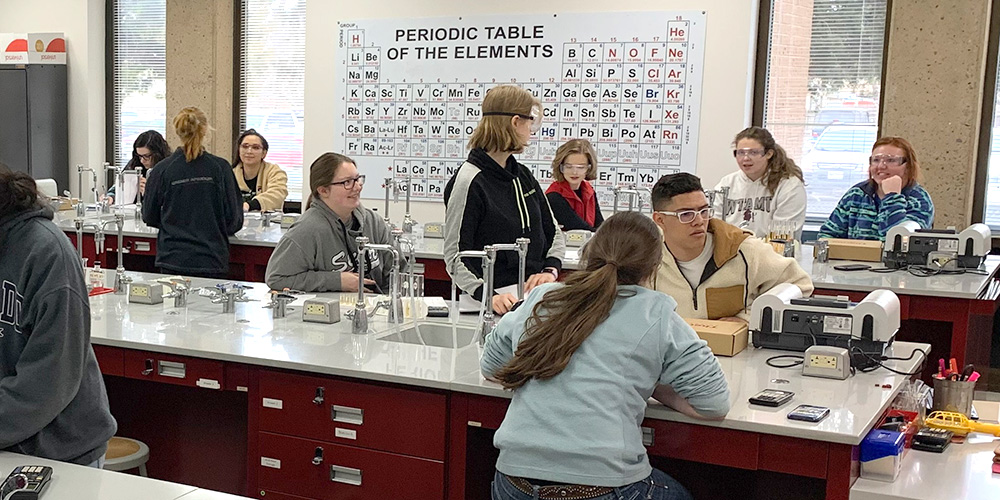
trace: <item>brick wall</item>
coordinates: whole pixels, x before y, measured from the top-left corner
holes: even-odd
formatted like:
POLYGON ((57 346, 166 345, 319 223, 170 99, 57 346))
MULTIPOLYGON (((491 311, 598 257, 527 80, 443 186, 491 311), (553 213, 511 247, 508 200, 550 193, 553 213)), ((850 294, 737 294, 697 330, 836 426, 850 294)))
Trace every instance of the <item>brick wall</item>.
POLYGON ((809 130, 803 125, 807 120, 809 66, 813 10, 813 0, 784 0, 774 3, 772 12, 770 65, 771 71, 767 86, 767 103, 764 120, 766 126, 794 160, 800 162, 807 144, 804 139, 809 130))

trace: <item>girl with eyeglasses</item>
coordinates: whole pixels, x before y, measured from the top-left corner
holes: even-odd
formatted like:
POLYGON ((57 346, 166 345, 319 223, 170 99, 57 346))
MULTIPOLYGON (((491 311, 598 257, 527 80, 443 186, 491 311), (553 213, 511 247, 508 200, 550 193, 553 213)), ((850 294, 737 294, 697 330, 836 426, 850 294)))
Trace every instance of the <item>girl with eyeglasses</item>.
POLYGON ((685 500, 692 497, 683 486, 663 472, 651 467, 642 440, 641 424, 650 396, 690 418, 721 420, 730 408, 730 391, 719 362, 708 347, 676 312, 677 304, 669 295, 645 288, 656 271, 664 249, 658 229, 650 218, 637 212, 622 212, 608 218, 584 248, 581 269, 562 282, 537 287, 514 312, 504 316, 486 338, 481 360, 481 373, 514 392, 511 403, 493 441, 500 451, 491 493, 494 500, 527 500, 535 498, 556 498, 685 500))
MULTIPOLYGON (((390 231, 384 220, 373 211, 361 205, 360 196, 366 177, 359 174, 356 164, 351 158, 335 153, 325 153, 312 163, 309 176, 311 193, 301 217, 285 234, 277 245, 268 262, 265 281, 273 289, 288 288, 311 292, 340 291, 358 291, 360 263, 356 238, 364 235, 371 243, 382 244, 392 243, 390 231)), ((369 290, 388 293, 392 262, 383 254, 368 251, 365 260, 365 287, 369 290)))
POLYGON ((206 152, 203 145, 210 128, 206 114, 197 107, 185 107, 174 117, 173 125, 183 145, 161 162, 150 172, 142 205, 142 219, 149 226, 158 228, 156 264, 163 273, 212 278, 226 279, 229 269, 229 237, 237 233, 243 226, 243 214, 240 196, 231 167, 225 159, 206 152))
POLYGON ((793 226, 796 237, 800 237, 805 220, 807 198, 801 170, 776 141, 768 130, 760 127, 749 127, 738 133, 733 142, 733 154, 739 170, 725 176, 715 187, 716 192, 725 187, 729 187, 729 194, 724 207, 720 193, 715 196, 716 215, 727 223, 750 230, 760 237, 766 237, 771 229, 779 224, 793 226))
POLYGON ((889 229, 907 220, 916 221, 923 229, 932 228, 934 218, 934 206, 930 196, 918 182, 922 178, 915 151, 909 142, 899 137, 883 137, 875 142, 869 162, 869 179, 854 186, 844 195, 819 232, 819 238, 842 238, 884 241, 889 229))
POLYGON ((584 139, 573 139, 563 144, 557 151, 552 163, 552 170, 555 180, 545 192, 555 218, 563 230, 582 230, 595 231, 604 220, 593 186, 587 181, 596 179, 597 166, 596 153, 590 142, 584 139))
MULTIPOLYGON (((149 130, 140 134, 134 142, 132 156, 124 170, 133 170, 140 167, 145 169, 144 175, 139 176, 138 192, 140 196, 145 194, 146 177, 151 169, 158 163, 170 155, 169 145, 160 133, 154 130, 149 130)), ((107 192, 106 196, 111 204, 115 204, 116 192, 116 186, 112 186, 107 192)), ((129 204, 134 203, 138 200, 138 196, 129 200, 119 200, 120 204, 129 204)))
MULTIPOLYGON (((444 191, 445 213, 444 257, 447 271, 458 287, 478 301, 482 300, 484 284, 480 259, 457 258, 459 251, 482 250, 485 245, 514 243, 517 238, 528 238, 530 242, 527 253, 525 292, 540 284, 556 281, 565 251, 562 235, 545 195, 530 170, 515 159, 514 154, 523 152, 533 134, 540 129, 543 114, 540 102, 528 91, 514 85, 502 85, 488 90, 482 104, 482 118, 470 138, 468 159, 448 182, 444 191)), ((494 265, 494 282, 497 289, 518 283, 519 261, 516 252, 500 252, 494 265)), ((507 312, 517 299, 510 293, 497 293, 491 298, 493 310, 501 314, 507 312)))
POLYGON ((244 199, 243 206, 243 211, 268 211, 281 210, 288 193, 287 186, 287 175, 278 165, 265 161, 269 147, 267 140, 254 129, 249 129, 241 134, 237 142, 237 149, 232 166, 237 183, 244 199))

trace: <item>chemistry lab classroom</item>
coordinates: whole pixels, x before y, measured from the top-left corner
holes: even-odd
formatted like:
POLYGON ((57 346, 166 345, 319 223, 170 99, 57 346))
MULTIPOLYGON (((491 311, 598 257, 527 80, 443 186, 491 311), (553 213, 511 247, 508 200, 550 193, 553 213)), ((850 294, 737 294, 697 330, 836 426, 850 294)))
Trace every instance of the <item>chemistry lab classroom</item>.
POLYGON ((986 499, 1000 495, 1000 333, 1000 218, 1000 1, 727 0, 527 2, 266 0, 61 0, 0 5, 0 499, 416 499, 986 499))

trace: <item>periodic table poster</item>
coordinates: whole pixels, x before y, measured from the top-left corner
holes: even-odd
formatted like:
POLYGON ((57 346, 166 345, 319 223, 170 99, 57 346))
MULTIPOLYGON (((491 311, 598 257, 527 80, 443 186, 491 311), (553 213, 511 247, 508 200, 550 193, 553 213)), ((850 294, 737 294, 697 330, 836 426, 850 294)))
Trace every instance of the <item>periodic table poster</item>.
MULTIPOLYGON (((603 207, 612 207, 614 187, 649 189, 661 175, 679 171, 695 172, 697 151, 706 23, 704 11, 538 14, 371 20, 339 23, 339 41, 336 56, 335 145, 354 159, 372 187, 383 183, 385 178, 397 179, 417 201, 443 200, 444 186, 467 157, 467 142, 481 117, 481 101, 491 87, 515 83, 535 95, 544 105, 544 118, 529 147, 516 157, 533 171, 544 190, 552 181, 552 160, 559 145, 573 138, 589 139, 598 153, 599 175, 594 184, 603 207)), ((628 204, 624 195, 618 203, 628 204)))

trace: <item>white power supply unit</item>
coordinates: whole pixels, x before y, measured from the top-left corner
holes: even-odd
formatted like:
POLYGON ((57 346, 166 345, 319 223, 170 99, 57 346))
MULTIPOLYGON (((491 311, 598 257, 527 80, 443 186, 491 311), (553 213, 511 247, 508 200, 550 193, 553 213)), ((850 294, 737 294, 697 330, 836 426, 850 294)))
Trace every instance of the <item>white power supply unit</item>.
POLYGON ((839 347, 829 346, 811 346, 804 352, 802 368, 802 372, 803 376, 808 376, 837 379, 842 380, 846 379, 850 373, 850 358, 847 349, 839 347))

